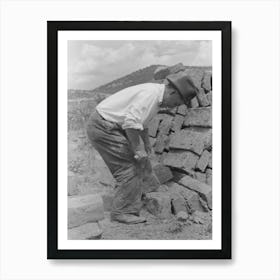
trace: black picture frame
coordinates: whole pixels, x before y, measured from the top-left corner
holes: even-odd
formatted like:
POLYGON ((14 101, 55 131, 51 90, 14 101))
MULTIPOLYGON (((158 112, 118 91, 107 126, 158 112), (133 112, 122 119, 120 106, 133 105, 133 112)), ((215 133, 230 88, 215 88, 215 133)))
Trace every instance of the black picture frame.
POLYGON ((140 22, 134 21, 47 21, 47 91, 48 93, 47 104, 48 121, 47 126, 48 158, 47 169, 48 174, 47 205, 47 258, 50 259, 231 259, 231 21, 198 21, 172 22, 162 21, 162 22, 150 21, 140 22), (58 31, 65 31, 68 30, 132 30, 136 32, 140 30, 160 30, 164 31, 187 30, 217 30, 221 31, 222 37, 222 44, 221 48, 222 52, 222 106, 221 110, 222 120, 222 156, 221 160, 222 164, 222 168, 221 173, 222 191, 222 220, 221 231, 222 246, 221 250, 150 250, 59 250, 58 247, 58 31))

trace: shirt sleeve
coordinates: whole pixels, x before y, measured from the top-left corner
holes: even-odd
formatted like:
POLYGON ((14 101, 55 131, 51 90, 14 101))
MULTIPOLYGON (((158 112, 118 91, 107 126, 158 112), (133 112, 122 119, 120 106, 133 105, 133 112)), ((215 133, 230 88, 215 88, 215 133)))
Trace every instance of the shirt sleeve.
POLYGON ((132 129, 142 130, 144 129, 143 124, 146 116, 150 113, 149 111, 153 106, 155 102, 157 102, 156 96, 152 90, 150 91, 146 89, 138 94, 136 98, 130 104, 127 109, 122 127, 123 129, 134 128, 132 129))

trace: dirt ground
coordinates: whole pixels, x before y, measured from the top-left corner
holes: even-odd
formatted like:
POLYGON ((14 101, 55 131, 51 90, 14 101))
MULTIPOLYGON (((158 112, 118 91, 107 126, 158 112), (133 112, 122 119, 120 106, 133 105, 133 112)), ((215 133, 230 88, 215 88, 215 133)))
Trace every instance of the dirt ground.
POLYGON ((119 239, 128 240, 126 239, 135 240, 143 240, 147 239, 152 240, 196 240, 211 239, 212 237, 210 222, 211 218, 207 213, 200 220, 203 224, 198 223, 200 222, 195 223, 189 220, 185 222, 180 222, 175 219, 175 217, 169 220, 161 220, 154 216, 143 210, 141 214, 146 217, 147 221, 148 222, 140 224, 132 225, 127 225, 116 222, 110 222, 109 216, 109 212, 105 212, 105 219, 99 222, 100 225, 103 231, 102 239, 119 239))
MULTIPOLYGON (((165 240, 170 239, 193 240, 212 239, 212 217, 211 212, 196 212, 190 216, 188 220, 184 222, 180 222, 176 220, 175 216, 168 220, 162 220, 143 209, 140 214, 147 218, 147 223, 132 225, 128 225, 110 221, 109 212, 105 212, 105 219, 98 223, 103 231, 102 239, 124 240, 133 239, 144 239, 165 240)), ((114 180, 108 169, 100 156, 91 146, 83 130, 71 131, 68 134, 68 174, 70 179, 68 183, 68 195, 82 195, 95 193, 100 195, 107 194, 112 194, 114 191, 114 180)))

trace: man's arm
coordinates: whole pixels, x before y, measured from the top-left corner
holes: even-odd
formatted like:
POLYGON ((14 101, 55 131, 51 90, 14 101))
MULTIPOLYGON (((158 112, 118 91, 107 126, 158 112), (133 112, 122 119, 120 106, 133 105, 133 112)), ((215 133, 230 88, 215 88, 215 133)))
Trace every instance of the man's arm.
POLYGON ((133 151, 136 157, 141 158, 147 157, 147 153, 141 148, 140 142, 141 130, 130 128, 126 129, 125 130, 125 131, 127 135, 129 141, 131 145, 133 151))
MULTIPOLYGON (((150 175, 152 172, 152 166, 150 161, 148 157, 147 149, 145 143, 145 150, 141 147, 140 140, 140 136, 142 139, 142 133, 144 135, 148 135, 146 132, 143 133, 143 131, 135 129, 130 128, 125 130, 129 141, 133 150, 135 159, 139 162, 143 173, 142 175, 146 173, 150 175)), ((146 136, 144 136, 146 141, 146 136)))
POLYGON ((145 150, 149 156, 152 152, 152 149, 151 144, 149 139, 148 128, 143 129, 145 130, 140 131, 140 135, 144 143, 145 149, 145 150))

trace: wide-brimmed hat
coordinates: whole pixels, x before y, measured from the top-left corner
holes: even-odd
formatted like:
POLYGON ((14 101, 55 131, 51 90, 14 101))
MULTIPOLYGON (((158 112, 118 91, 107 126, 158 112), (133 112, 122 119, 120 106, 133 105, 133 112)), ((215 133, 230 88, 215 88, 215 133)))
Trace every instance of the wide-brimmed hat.
POLYGON ((183 99, 186 105, 187 104, 188 104, 190 100, 196 96, 198 92, 198 90, 191 78, 187 75, 173 75, 175 76, 171 76, 167 77, 167 79, 171 84, 179 93, 183 99))

